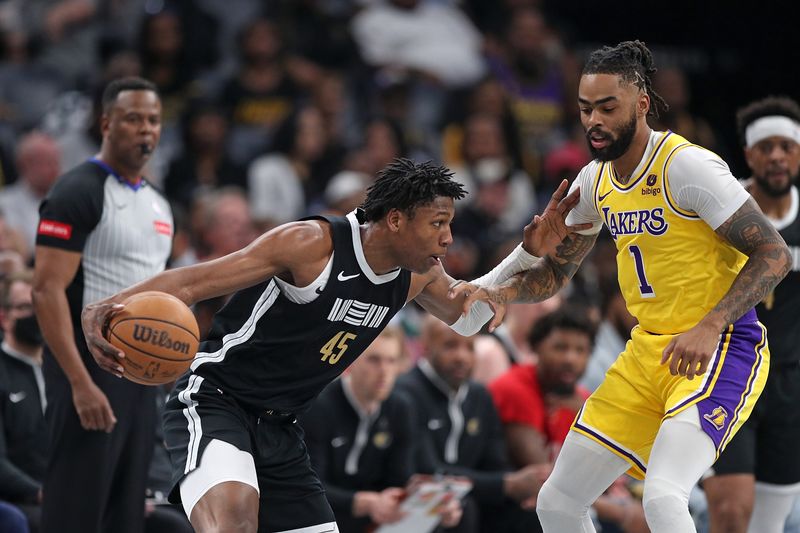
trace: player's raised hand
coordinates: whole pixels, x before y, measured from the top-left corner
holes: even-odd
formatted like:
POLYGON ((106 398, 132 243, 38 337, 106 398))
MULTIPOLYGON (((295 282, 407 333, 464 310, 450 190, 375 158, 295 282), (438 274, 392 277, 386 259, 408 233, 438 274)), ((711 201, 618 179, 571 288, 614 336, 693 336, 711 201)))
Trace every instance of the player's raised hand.
POLYGON ((88 348, 98 365, 103 369, 121 378, 124 370, 117 360, 125 357, 124 352, 112 345, 105 337, 104 332, 111 318, 125 308, 122 304, 97 302, 86 306, 81 313, 81 324, 88 348))
POLYGON ((568 181, 564 178, 552 196, 544 210, 540 215, 535 215, 533 219, 524 229, 523 246, 528 253, 541 257, 554 253, 558 245, 570 234, 579 231, 590 229, 592 225, 588 223, 584 224, 566 225, 566 216, 578 203, 580 199, 580 189, 576 188, 571 194, 566 194, 569 187, 568 181))

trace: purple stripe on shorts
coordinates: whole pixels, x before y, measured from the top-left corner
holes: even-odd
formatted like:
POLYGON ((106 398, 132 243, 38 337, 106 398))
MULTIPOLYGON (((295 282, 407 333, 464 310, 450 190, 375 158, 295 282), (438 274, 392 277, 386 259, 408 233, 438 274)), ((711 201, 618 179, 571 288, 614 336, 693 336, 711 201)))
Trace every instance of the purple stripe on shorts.
POLYGON ((667 417, 672 415, 679 411, 687 405, 706 394, 720 366, 722 358, 722 353, 730 328, 730 326, 722 335, 717 347, 711 368, 707 370, 706 374, 707 378, 701 390, 687 398, 677 405, 669 409, 665 414, 667 417))
MULTIPOLYGON (((717 347, 713 363, 710 369, 704 374, 708 377, 701 390, 687 398, 677 405, 666 411, 665 416, 671 416, 698 398, 706 394, 713 381, 713 377, 717 372, 722 359, 721 353, 731 327, 730 325, 722 335, 717 347)), ((741 331, 737 332, 737 328, 741 328, 748 325, 754 326, 758 332, 758 338, 753 345, 753 347, 761 341, 760 327, 757 324, 757 317, 755 309, 751 309, 732 325, 734 330, 734 335, 740 338, 741 331)), ((730 343, 734 341, 733 335, 730 343)), ((730 353, 730 346, 727 352, 730 353)))
POLYGON ((734 324, 726 356, 718 378, 709 396, 697 403, 701 426, 714 442, 716 449, 720 450, 731 427, 738 420, 741 408, 745 405, 746 399, 752 392, 752 388, 763 361, 761 352, 766 344, 762 327, 757 321, 755 311, 750 311, 734 324))
POLYGON ((646 473, 646 466, 632 454, 615 444, 596 432, 595 430, 583 425, 579 422, 581 413, 579 413, 574 424, 575 427, 588 434, 625 457, 640 469, 644 473, 646 473))

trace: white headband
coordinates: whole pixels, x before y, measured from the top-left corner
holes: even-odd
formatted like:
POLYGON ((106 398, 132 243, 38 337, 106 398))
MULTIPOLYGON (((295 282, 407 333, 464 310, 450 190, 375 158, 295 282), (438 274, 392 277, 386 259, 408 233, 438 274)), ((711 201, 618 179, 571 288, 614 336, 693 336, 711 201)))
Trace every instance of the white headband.
POLYGON ((747 147, 750 148, 760 141, 772 136, 778 136, 787 138, 797 143, 800 143, 800 124, 785 116, 773 115, 759 118, 751 123, 745 130, 745 138, 747 147))

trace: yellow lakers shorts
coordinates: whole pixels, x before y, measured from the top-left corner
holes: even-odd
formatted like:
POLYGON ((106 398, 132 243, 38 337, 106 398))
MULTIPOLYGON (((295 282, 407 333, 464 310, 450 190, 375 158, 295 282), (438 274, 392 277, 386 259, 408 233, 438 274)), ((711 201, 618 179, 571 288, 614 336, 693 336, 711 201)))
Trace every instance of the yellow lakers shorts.
POLYGON ((670 374, 668 364, 660 365, 662 352, 674 336, 649 333, 636 326, 624 351, 608 371, 604 381, 586 402, 573 424, 572 429, 598 442, 630 463, 629 474, 639 479, 644 478, 653 443, 662 422, 693 405, 697 406, 702 428, 714 442, 718 455, 747 419, 763 389, 768 375, 769 357, 766 330, 752 310, 725 330, 705 374, 692 380, 670 374))

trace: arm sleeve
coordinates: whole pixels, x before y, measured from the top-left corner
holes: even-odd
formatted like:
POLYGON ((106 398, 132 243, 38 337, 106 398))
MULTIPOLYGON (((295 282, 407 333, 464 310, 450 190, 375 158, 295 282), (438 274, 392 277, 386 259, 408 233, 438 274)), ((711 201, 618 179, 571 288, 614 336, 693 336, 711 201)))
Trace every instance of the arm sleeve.
POLYGON ((91 172, 92 167, 82 167, 87 170, 82 174, 78 169, 60 178, 39 208, 40 218, 37 230, 36 244, 58 248, 70 251, 82 251, 88 237, 100 221, 103 209, 104 187, 104 179, 91 172))
POLYGON ((590 229, 578 232, 584 235, 593 235, 599 232, 602 228, 603 220, 597 209, 594 199, 594 181, 598 171, 596 162, 593 161, 583 168, 571 185, 569 192, 573 192, 576 188, 580 188, 581 194, 579 202, 567 216, 566 220, 566 224, 571 225, 585 223, 590 223, 593 225, 590 229))
POLYGON ((690 146, 678 152, 667 170, 667 186, 678 207, 698 214, 714 231, 745 203, 750 195, 732 174, 727 164, 714 153, 696 146, 690 146))

